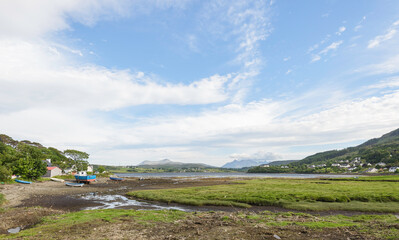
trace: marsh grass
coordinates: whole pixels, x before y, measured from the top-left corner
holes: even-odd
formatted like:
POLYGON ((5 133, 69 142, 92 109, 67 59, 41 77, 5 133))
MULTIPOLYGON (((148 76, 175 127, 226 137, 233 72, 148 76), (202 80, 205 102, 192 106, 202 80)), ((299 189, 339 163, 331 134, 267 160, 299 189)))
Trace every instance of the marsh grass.
MULTIPOLYGON (((362 215, 348 216, 338 215, 321 217, 305 213, 295 213, 291 212, 277 213, 266 211, 257 213, 249 212, 238 212, 234 213, 224 212, 185 212, 173 210, 132 210, 111 209, 103 210, 82 211, 45 217, 41 222, 17 234, 7 235, 0 235, 0 238, 15 239, 76 239, 81 238, 90 239, 111 237, 109 230, 114 229, 121 235, 120 227, 124 226, 122 231, 140 231, 148 236, 165 233, 170 234, 181 234, 182 229, 193 229, 193 222, 197 226, 209 224, 216 226, 229 225, 232 231, 236 230, 237 232, 250 229, 257 229, 263 225, 275 232, 292 229, 297 232, 299 226, 312 231, 318 231, 330 229, 325 232, 336 232, 345 231, 350 228, 362 233, 362 239, 387 239, 398 235, 398 228, 399 220, 393 215, 362 215), (102 233, 97 234, 94 232, 102 229, 102 233)), ((126 233, 125 237, 118 235, 119 238, 127 239, 133 235, 126 233)), ((208 239, 216 237, 208 235, 208 239)), ((175 235, 176 239, 181 235, 175 235)), ((198 235, 187 235, 192 237, 198 235)), ((225 228, 220 231, 225 232, 225 228)))
POLYGON ((130 192, 128 195, 140 199, 160 201, 170 203, 177 203, 200 206, 203 205, 218 205, 242 207, 250 207, 251 205, 266 206, 275 206, 301 210, 341 210, 387 212, 399 212, 399 184, 391 182, 387 182, 373 181, 369 182, 357 181, 337 181, 306 179, 254 179, 237 182, 242 184, 219 185, 213 186, 158 190, 147 190, 130 192))

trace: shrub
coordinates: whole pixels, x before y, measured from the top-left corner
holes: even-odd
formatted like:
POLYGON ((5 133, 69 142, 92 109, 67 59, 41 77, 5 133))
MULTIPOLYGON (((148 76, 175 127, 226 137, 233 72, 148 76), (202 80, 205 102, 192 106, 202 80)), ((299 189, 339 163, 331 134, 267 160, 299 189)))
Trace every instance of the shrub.
POLYGON ((12 171, 5 166, 0 166, 0 181, 7 181, 11 180, 12 171))

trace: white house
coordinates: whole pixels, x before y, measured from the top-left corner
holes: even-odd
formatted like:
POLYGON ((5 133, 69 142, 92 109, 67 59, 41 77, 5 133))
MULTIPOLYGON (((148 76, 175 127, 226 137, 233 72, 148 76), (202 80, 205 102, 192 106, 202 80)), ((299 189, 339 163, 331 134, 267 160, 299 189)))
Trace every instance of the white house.
POLYGON ((334 163, 330 166, 335 167, 339 167, 342 166, 338 163, 334 163))
POLYGON ((260 167, 263 167, 268 168, 269 166, 269 164, 263 164, 265 165, 260 165, 260 167))
POLYGON ((390 167, 389 170, 389 172, 396 172, 397 170, 398 168, 399 170, 399 167, 390 167))
POLYGON ((367 173, 377 173, 378 171, 378 169, 374 168, 370 168, 365 171, 367 173))
POLYGON ((47 173, 42 177, 52 177, 60 175, 62 175, 62 170, 60 168, 56 167, 47 167, 47 173))
POLYGON ((384 167, 387 165, 385 163, 381 162, 380 162, 375 165, 379 166, 384 167))

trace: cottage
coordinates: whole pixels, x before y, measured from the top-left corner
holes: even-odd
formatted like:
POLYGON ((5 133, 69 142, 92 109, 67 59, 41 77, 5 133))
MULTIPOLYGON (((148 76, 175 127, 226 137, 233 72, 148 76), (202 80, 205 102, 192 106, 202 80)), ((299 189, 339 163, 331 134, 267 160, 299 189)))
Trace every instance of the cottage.
POLYGON ((341 168, 348 168, 352 167, 348 164, 344 164, 346 165, 340 165, 341 168))
POLYGON ((390 167, 389 170, 389 172, 396 172, 397 170, 398 168, 399 170, 399 167, 390 167))
POLYGON ((270 167, 269 164, 264 164, 259 166, 262 167, 266 168, 270 167))
POLYGON ((340 167, 340 164, 338 163, 334 163, 330 166, 335 167, 340 167))
POLYGON ((62 175, 62 170, 60 168, 56 167, 47 167, 47 173, 42 177, 52 177, 60 175, 62 175))
POLYGON ((380 162, 375 165, 379 166, 384 167, 387 165, 385 163, 381 162, 380 162))
POLYGON ((370 168, 366 170, 365 173, 374 173, 378 172, 378 169, 374 168, 370 168))

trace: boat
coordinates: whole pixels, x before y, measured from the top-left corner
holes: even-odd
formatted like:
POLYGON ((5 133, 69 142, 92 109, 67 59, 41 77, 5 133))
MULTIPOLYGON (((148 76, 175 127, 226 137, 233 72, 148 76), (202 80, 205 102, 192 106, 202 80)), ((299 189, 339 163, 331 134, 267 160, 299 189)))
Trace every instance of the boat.
POLYGON ((50 178, 50 180, 58 182, 64 182, 65 180, 57 178, 50 178))
POLYGON ((124 179, 123 178, 115 177, 110 177, 110 180, 115 181, 123 181, 124 179))
POLYGON ((33 182, 21 180, 17 179, 15 179, 16 182, 24 184, 30 184, 33 182))
POLYGON ((66 182, 65 184, 66 186, 77 187, 81 187, 85 184, 83 183, 76 183, 66 182))
POLYGON ((82 182, 85 183, 89 183, 95 181, 96 181, 96 175, 87 175, 87 173, 83 171, 80 172, 75 175, 75 178, 78 183, 82 182))

